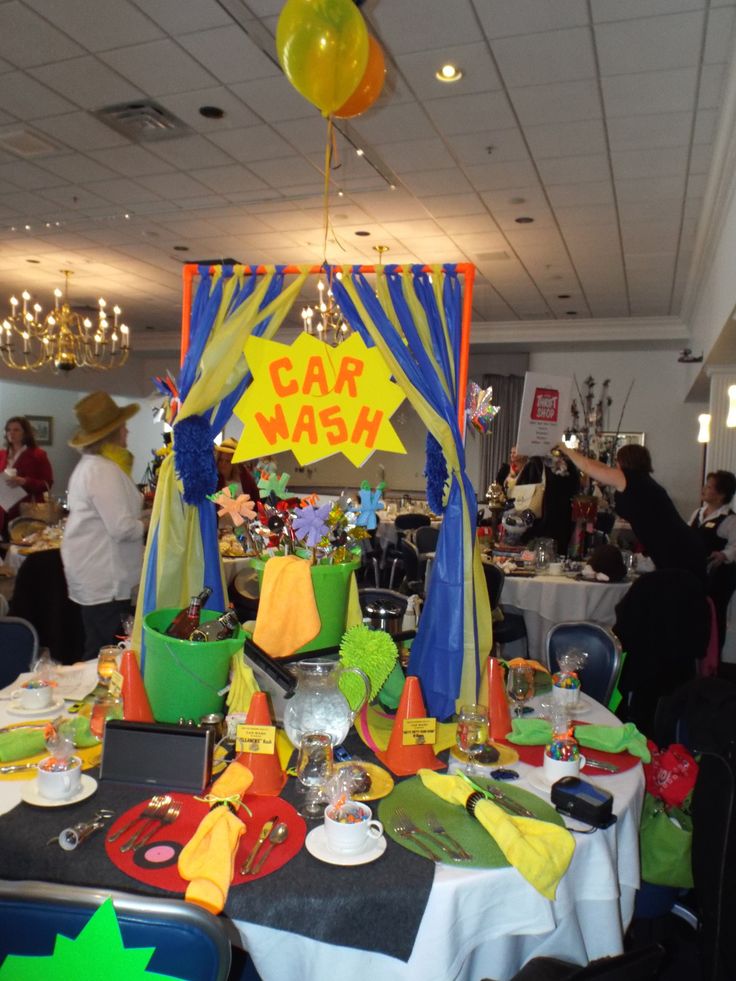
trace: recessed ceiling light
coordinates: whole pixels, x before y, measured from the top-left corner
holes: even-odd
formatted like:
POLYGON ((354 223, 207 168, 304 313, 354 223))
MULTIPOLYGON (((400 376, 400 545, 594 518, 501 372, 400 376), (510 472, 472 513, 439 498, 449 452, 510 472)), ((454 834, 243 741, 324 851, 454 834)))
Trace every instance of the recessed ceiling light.
POLYGON ((26 259, 27 264, 28 263, 35 264, 40 264, 40 260, 36 259, 26 259))
POLYGON ((450 63, 446 63, 435 73, 435 77, 440 81, 444 83, 451 83, 459 81, 463 76, 462 70, 450 63))
POLYGON ((525 224, 534 223, 534 218, 527 216, 523 216, 515 219, 515 222, 521 224, 525 224))
POLYGON ((199 114, 206 118, 217 119, 224 118, 225 112, 222 108, 216 106, 204 105, 199 108, 199 114))
POLYGON ((184 245, 177 245, 173 246, 173 251, 185 252, 189 251, 189 247, 184 245))
POLYGON ((360 157, 364 156, 365 151, 361 148, 356 148, 356 154, 360 157))
POLYGON ((571 316, 575 316, 577 315, 577 311, 575 310, 568 310, 567 312, 566 310, 566 315, 571 316))
POLYGON ((344 197, 344 191, 342 190, 338 190, 338 196, 340 197, 344 197))
POLYGON ((559 299, 567 299, 571 297, 571 294, 565 294, 558 294, 557 297, 559 299))
POLYGON ((523 197, 512 197, 508 202, 515 205, 526 203, 526 199, 523 197))
POLYGON ((355 232, 355 235, 361 237, 367 237, 371 235, 370 231, 364 230, 359 230, 355 232))

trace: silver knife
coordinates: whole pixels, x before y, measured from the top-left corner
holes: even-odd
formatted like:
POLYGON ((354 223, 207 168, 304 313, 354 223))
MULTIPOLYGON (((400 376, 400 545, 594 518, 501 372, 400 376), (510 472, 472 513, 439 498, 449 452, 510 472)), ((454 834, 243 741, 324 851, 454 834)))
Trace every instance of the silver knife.
POLYGON ((37 763, 27 763, 25 764, 18 764, 0 767, 0 774, 10 774, 27 770, 37 769, 37 763))
POLYGON ((611 773, 617 773, 621 772, 619 767, 613 764, 602 761, 590 759, 591 758, 586 757, 585 765, 593 768, 602 770, 611 773))
POLYGON ((502 806, 508 811, 517 815, 532 818, 537 817, 532 812, 505 794, 497 788, 488 784, 482 785, 475 782, 462 771, 456 771, 456 774, 463 778, 473 789, 502 806))
POLYGON ((240 873, 244 875, 250 873, 257 855, 260 849, 276 823, 279 819, 277 814, 264 823, 260 832, 259 836, 248 857, 241 867, 240 873))

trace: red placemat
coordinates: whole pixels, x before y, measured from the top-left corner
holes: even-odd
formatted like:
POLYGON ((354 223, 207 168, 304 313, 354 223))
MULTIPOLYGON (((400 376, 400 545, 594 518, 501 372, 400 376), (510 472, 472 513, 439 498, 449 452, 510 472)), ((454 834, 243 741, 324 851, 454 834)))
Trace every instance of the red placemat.
MULTIPOLYGON (((611 753, 587 747, 581 746, 581 753, 588 759, 608 763, 618 767, 621 773, 635 767, 641 760, 627 751, 620 753, 611 753)), ((503 740, 497 741, 512 748, 517 752, 521 761, 529 765, 537 767, 542 767, 545 746, 539 745, 530 746, 520 745, 503 740)), ((603 771, 586 765, 581 772, 587 775, 600 777, 610 775, 603 771)))
MULTIPOLYGON (((209 805, 187 794, 172 794, 172 799, 182 805, 179 818, 172 824, 159 828, 143 848, 122 853, 120 849, 134 831, 142 826, 139 822, 112 844, 107 839, 147 807, 147 798, 121 815, 110 827, 106 835, 105 848, 109 858, 117 868, 127 875, 146 884, 176 893, 184 893, 188 884, 178 873, 177 860, 182 847, 190 840, 199 824, 209 810, 209 805)), ((302 847, 306 834, 306 823, 291 804, 281 798, 246 796, 244 802, 252 812, 251 818, 243 809, 239 813, 246 830, 239 843, 232 886, 238 886, 270 874, 285 865, 302 847), (289 836, 283 843, 273 848, 258 876, 241 876, 240 869, 257 839, 264 823, 273 816, 288 824, 289 836)))

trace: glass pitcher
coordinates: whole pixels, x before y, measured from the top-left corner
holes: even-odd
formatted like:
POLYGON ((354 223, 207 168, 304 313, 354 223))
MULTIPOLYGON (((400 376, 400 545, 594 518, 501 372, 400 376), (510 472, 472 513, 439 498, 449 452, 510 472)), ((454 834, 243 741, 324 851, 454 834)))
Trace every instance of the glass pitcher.
POLYGON ((538 539, 535 552, 535 565, 537 572, 544 573, 548 572, 550 563, 556 561, 556 542, 552 539, 538 539))
POLYGON ((368 678, 359 668, 343 667, 338 661, 316 660, 296 662, 292 667, 297 677, 297 686, 294 695, 286 701, 284 712, 284 728, 291 742, 298 747, 304 733, 317 732, 329 733, 333 746, 340 745, 345 739, 357 713, 363 706, 370 696, 371 686, 368 678), (339 678, 347 672, 361 677, 366 693, 354 713, 339 687, 339 678))

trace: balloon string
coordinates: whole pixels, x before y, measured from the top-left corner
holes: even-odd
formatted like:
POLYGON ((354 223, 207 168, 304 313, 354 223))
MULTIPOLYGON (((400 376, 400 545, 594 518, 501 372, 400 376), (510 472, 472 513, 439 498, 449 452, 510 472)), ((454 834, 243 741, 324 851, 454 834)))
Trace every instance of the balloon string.
POLYGON ((325 150, 324 181, 324 199, 323 203, 324 217, 323 265, 327 264, 327 243, 329 227, 329 199, 330 181, 331 161, 333 149, 333 139, 334 139, 332 118, 328 116, 327 127, 327 136, 325 150))

